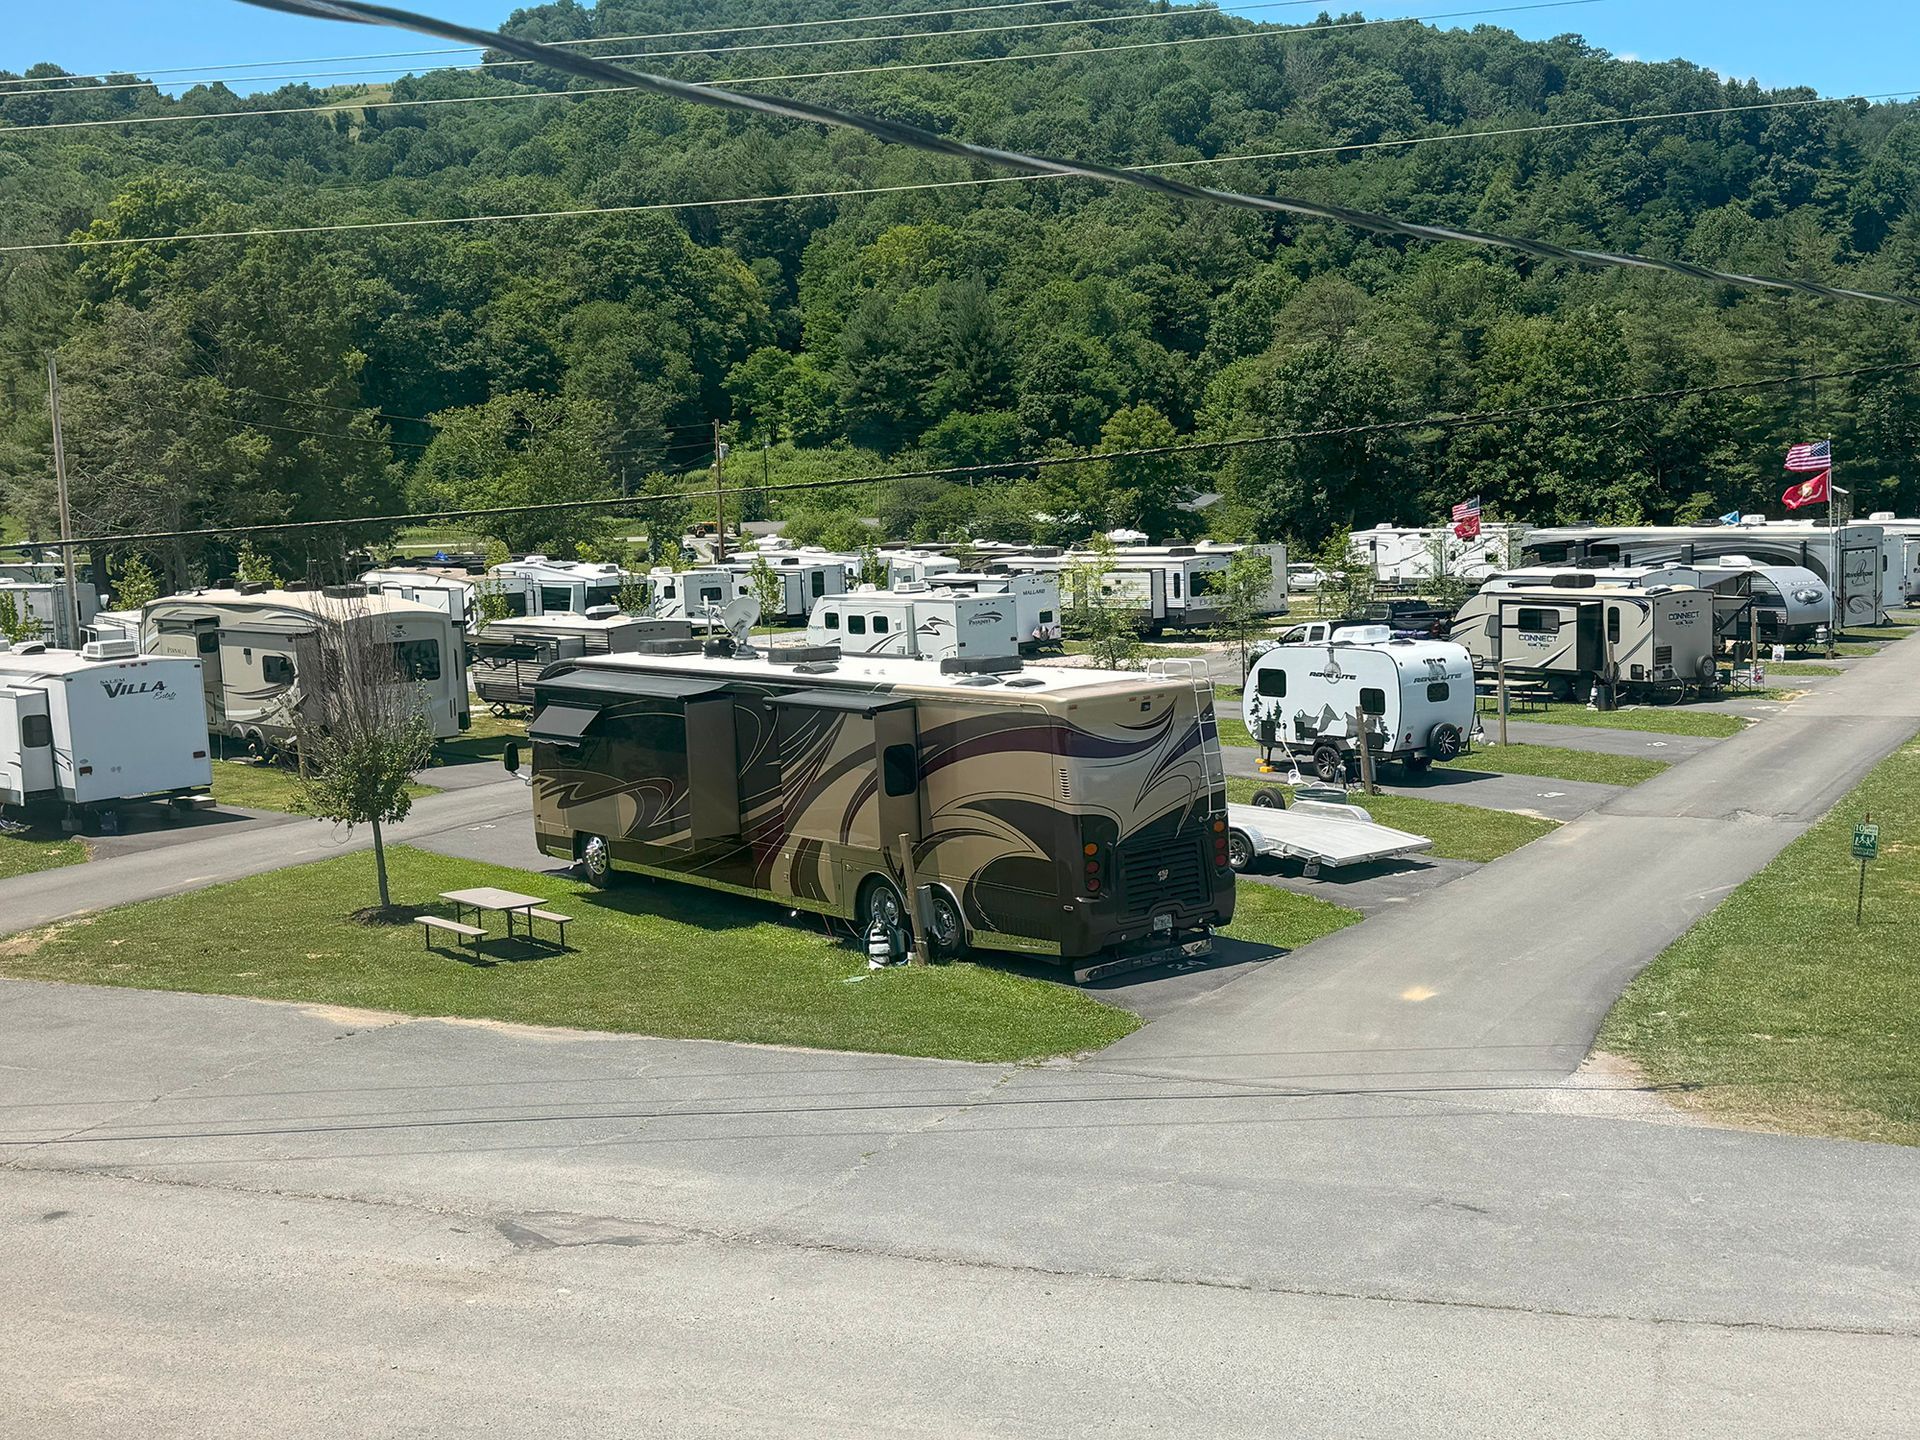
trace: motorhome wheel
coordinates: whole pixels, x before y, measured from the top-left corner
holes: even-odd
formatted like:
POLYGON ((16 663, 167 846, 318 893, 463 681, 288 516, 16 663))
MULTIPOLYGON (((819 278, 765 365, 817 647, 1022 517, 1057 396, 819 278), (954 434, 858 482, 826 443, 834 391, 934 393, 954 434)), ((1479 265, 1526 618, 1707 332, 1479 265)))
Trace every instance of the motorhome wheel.
POLYGON ((1228 863, 1231 870, 1236 873, 1245 872, 1250 866, 1254 858, 1254 849, 1250 839, 1242 830, 1230 829, 1228 836, 1228 863))
POLYGON ((610 846, 604 837, 592 834, 581 837, 578 847, 578 862, 585 877, 592 886, 603 889, 613 885, 615 872, 613 868, 610 846))
POLYGON ((1255 807, 1285 809, 1285 797, 1283 792, 1273 787, 1263 787, 1254 791, 1251 797, 1251 802, 1255 807))
POLYGON ((1323 742, 1315 747, 1312 754, 1313 765, 1318 776, 1325 781, 1344 781, 1347 773, 1347 759, 1339 747, 1331 743, 1323 742))
POLYGON ((1444 723, 1435 726, 1429 735, 1427 747, 1430 756, 1443 762, 1453 760, 1463 753, 1464 740, 1460 729, 1452 724, 1444 723))
POLYGON ((929 940, 934 953, 940 958, 953 958, 965 952, 965 928, 958 905, 945 890, 933 888, 928 902, 929 918, 929 940))
POLYGON ((863 886, 860 893, 857 917, 862 931, 870 929, 876 918, 891 930, 904 927, 905 907, 898 888, 887 878, 874 875, 863 886))

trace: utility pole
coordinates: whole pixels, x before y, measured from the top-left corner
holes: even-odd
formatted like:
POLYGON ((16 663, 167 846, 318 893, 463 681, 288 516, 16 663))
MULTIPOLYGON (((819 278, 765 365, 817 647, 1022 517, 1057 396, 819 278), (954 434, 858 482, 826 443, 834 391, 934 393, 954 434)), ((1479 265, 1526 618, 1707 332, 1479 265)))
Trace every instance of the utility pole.
POLYGON ((1830 585, 1830 623, 1828 629, 1827 659, 1835 657, 1837 636, 1841 614, 1840 590, 1844 580, 1844 560, 1836 525, 1836 489, 1834 472, 1837 468, 1829 434, 1827 482, 1828 494, 1827 515, 1829 527, 1830 585))
POLYGON ((63 567, 66 614, 69 627, 69 643, 78 649, 81 624, 72 544, 72 527, 64 449, 59 385, 56 355, 48 354, 49 394, 53 451, 63 567))
POLYGON ((713 424, 713 476, 716 504, 716 563, 725 563, 726 554, 724 492, 722 486, 722 464, 726 449, 721 438, 721 424, 716 419, 713 424))

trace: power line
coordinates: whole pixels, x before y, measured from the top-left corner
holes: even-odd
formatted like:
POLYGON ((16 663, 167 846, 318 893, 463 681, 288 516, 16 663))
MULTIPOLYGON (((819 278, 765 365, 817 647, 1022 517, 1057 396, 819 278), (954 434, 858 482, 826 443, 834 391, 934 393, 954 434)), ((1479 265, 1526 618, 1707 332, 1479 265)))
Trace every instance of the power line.
POLYGON ((1161 175, 974 144, 909 124, 788 96, 756 96, 714 86, 697 85, 551 49, 534 42, 482 31, 361 0, 242 0, 257 7, 322 18, 410 28, 458 41, 487 40, 510 54, 549 61, 555 69, 611 84, 633 83, 653 93, 719 109, 856 131, 888 143, 988 164, 1001 169, 1083 178, 1137 187, 1164 196, 1272 214, 1330 221, 1380 234, 1416 240, 1458 242, 1589 267, 1659 270, 1714 284, 1889 305, 1920 311, 1920 299, 1829 285, 1813 281, 1725 272, 1675 259, 1578 248, 1461 227, 1423 224, 1383 214, 1291 196, 1261 196, 1195 185, 1161 175))
MULTIPOLYGON (((539 100, 575 100, 597 96, 660 90, 651 80, 666 80, 678 94, 723 86, 955 68, 1044 60, 1081 58, 1127 51, 1320 35, 1360 28, 1593 5, 1605 0, 1534 0, 1530 3, 1469 10, 1290 27, 1271 27, 1230 33, 1054 51, 910 63, 898 62, 864 67, 687 81, 648 76, 648 84, 607 84, 593 91, 526 90, 479 95, 362 102, 349 99, 320 105, 178 113, 0 126, 0 138, 17 134, 120 126, 169 125, 248 118, 264 118, 539 100)), ((532 62, 577 74, 582 63, 597 66, 590 78, 647 76, 647 72, 620 69, 594 58, 530 47, 548 57, 532 62)), ((309 3, 328 8, 339 0, 240 0, 251 5, 303 14, 321 13, 298 8, 309 3)), ((501 46, 512 51, 517 43, 499 35, 501 46)), ((806 107, 821 113, 836 113, 823 106, 806 107)), ((787 111, 806 102, 785 102, 787 111)))
MULTIPOLYGON (((483 215, 338 222, 304 226, 264 227, 241 230, 40 242, 0 246, 0 254, 215 240, 267 238, 531 220, 554 220, 706 208, 852 198, 1066 178, 1049 174, 1019 174, 767 195, 483 215)), ((1624 125, 1919 97, 1920 90, 1728 105, 1689 110, 1552 122, 1475 131, 1456 131, 1397 139, 1146 163, 1122 167, 1130 171, 1149 171, 1410 148, 1440 143, 1503 138, 1624 125)))
MULTIPOLYGON (((1204 16, 1227 17, 1253 12, 1318 4, 1322 0, 1263 0, 1250 4, 1206 6, 1186 5, 1162 11, 1136 11, 1104 16, 886 34, 607 54, 596 58, 614 60, 727 55, 773 50, 888 43, 898 41, 931 40, 1087 25, 1108 25, 1132 22, 1152 22, 1204 16)), ((375 70, 307 72, 168 82, 167 88, 205 84, 238 84, 261 80, 358 80, 364 77, 394 75, 392 68, 375 70)), ((68 94, 145 89, 154 86, 150 80, 67 86, 57 91, 28 92, 34 94, 68 94)), ((538 62, 526 60, 483 61, 471 66, 444 67, 467 73, 536 66, 538 62)), ((1384 17, 1371 23, 1387 23, 1397 17, 1384 17)), ((0 103, 10 97, 9 92, 0 92, 0 103)))
MULTIPOLYGON (((557 49, 601 44, 638 42, 726 34, 758 33, 1031 8, 1050 7, 1081 2, 1077 0, 1013 0, 1009 3, 981 4, 952 8, 662 32, 605 36, 546 42, 557 49)), ((226 71, 236 69, 423 57, 481 52, 494 48, 490 43, 441 48, 326 57, 307 57, 278 61, 246 61, 223 64, 210 63, 166 68, 120 67, 93 72, 97 74, 177 74, 202 71, 226 71)), ((70 76, 21 77, 0 81, 4 85, 54 85, 70 76)))
POLYGON ((958 466, 727 488, 699 488, 661 493, 443 511, 77 537, 69 541, 24 541, 0 543, 0 549, 40 549, 135 544, 320 529, 372 528, 586 509, 644 508, 650 505, 774 492, 842 488, 919 479, 954 479, 1003 475, 1013 471, 1205 451, 1223 451, 1266 445, 1435 428, 1450 428, 1571 413, 1617 405, 1661 402, 1717 394, 1920 371, 1920 362, 1905 362, 1617 395, 1487 411, 1437 414, 1411 419, 1221 439, 1066 456, 1025 457, 987 465, 958 466))

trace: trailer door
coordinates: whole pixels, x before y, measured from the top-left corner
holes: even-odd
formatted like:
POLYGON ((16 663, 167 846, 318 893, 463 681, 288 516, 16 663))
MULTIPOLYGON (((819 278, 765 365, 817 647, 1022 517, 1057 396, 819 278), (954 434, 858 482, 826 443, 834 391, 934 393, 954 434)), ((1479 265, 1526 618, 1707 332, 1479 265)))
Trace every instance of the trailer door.
POLYGON ((218 618, 210 615, 163 617, 156 622, 156 653, 197 657, 201 660, 206 711, 210 730, 225 721, 226 711, 218 618))
POLYGON ((40 689, 39 688, 0 689, 0 803, 20 804, 30 797, 55 790, 54 755, 47 693, 40 689))
POLYGON ((1597 602, 1578 605, 1575 613, 1576 647, 1576 668, 1583 673, 1597 673, 1603 665, 1607 652, 1603 632, 1603 606, 1597 602))

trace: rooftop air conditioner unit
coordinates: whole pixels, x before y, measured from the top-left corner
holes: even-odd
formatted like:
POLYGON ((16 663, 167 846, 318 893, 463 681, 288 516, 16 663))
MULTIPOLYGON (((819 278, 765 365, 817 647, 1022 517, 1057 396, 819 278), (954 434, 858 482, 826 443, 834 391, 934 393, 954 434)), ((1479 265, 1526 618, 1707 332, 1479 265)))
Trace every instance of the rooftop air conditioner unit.
POLYGON ((115 660, 137 658, 140 652, 136 641, 123 639, 95 640, 84 645, 81 652, 83 658, 92 661, 115 660))

